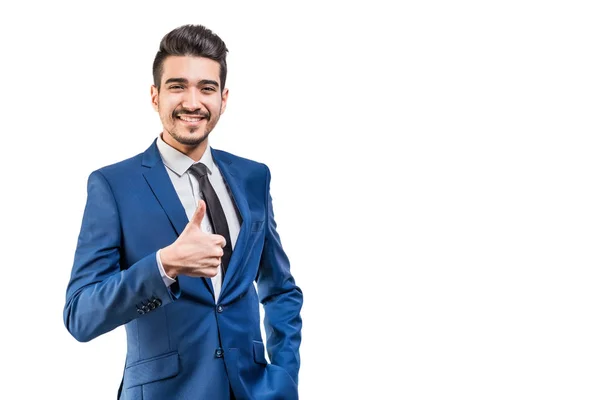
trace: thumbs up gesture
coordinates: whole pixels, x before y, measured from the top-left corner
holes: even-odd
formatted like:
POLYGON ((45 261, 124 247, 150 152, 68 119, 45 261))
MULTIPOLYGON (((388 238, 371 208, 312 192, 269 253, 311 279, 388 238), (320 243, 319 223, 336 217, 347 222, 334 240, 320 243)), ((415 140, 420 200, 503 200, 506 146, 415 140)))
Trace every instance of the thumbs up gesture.
POLYGON ((217 275, 226 242, 224 237, 220 235, 206 233, 201 230, 201 224, 206 212, 206 205, 204 201, 200 200, 197 209, 192 217, 177 240, 160 251, 161 262, 166 273, 169 277, 174 278, 179 275, 186 275, 194 277, 207 277, 211 278, 217 275))

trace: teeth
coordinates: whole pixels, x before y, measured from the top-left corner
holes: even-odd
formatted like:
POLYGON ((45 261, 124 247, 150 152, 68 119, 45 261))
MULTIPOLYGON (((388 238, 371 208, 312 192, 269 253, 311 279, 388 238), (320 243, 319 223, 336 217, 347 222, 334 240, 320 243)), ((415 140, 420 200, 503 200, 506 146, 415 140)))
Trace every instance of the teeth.
POLYGON ((179 118, 187 122, 198 122, 202 120, 202 118, 197 118, 189 117, 179 116, 179 118))

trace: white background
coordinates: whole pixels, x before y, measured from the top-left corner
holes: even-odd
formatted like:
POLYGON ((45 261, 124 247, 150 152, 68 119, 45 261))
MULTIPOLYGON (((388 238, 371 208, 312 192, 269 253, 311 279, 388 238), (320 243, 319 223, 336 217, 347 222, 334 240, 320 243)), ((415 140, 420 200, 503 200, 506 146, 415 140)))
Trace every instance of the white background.
POLYGON ((409 2, 319 2, 97 2, 22 2, 0 5, 0 75, 2 285, 0 399, 113 399, 120 381, 125 355, 125 335, 122 327, 85 344, 76 342, 63 326, 62 311, 86 194, 86 181, 90 171, 144 151, 162 128, 150 104, 151 65, 162 35, 185 23, 203 23, 222 37, 229 48, 229 107, 211 136, 212 146, 267 163, 272 170, 272 193, 279 230, 295 276, 305 295, 300 399, 598 399, 600 395, 600 293, 599 288, 600 196, 599 184, 600 16, 595 1, 413 1, 409 2))

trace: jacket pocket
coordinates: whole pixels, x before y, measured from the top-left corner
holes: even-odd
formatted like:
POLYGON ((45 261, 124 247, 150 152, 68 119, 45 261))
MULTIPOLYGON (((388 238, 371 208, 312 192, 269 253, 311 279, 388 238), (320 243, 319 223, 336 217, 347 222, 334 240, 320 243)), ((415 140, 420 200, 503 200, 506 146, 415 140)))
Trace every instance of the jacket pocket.
POLYGON ((267 364, 267 361, 264 354, 264 344, 260 341, 253 341, 253 345, 254 359, 255 363, 262 364, 267 364))
POLYGON ((179 372, 179 359, 177 351, 137 362, 125 368, 123 387, 128 388, 156 381, 176 376, 179 372))

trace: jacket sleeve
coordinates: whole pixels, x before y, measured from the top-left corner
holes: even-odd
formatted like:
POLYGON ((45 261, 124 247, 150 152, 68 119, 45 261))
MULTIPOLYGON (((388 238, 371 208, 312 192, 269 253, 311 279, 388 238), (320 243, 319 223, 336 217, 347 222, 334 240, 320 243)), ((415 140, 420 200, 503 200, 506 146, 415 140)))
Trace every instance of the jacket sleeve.
POLYGON ((303 302, 303 295, 301 290, 296 284, 290 270, 290 262, 283 249, 279 235, 276 230, 277 225, 275 221, 270 190, 270 183, 271 177, 269 169, 266 165, 266 193, 267 209, 265 241, 257 278, 257 283, 259 298, 264 307, 265 313, 264 321, 267 343, 267 350, 271 363, 284 368, 297 384, 300 365, 300 356, 299 352, 302 322, 300 313, 303 302))
POLYGON ((101 171, 95 171, 89 176, 87 199, 70 279, 67 288, 63 317, 66 328, 78 341, 86 342, 157 308, 171 302, 179 295, 177 287, 170 289, 164 284, 156 262, 156 252, 151 253, 125 269, 121 264, 121 255, 122 233, 119 213, 113 193, 108 182, 101 171))

